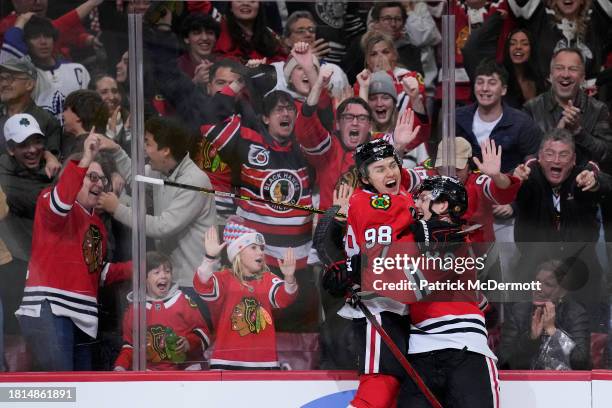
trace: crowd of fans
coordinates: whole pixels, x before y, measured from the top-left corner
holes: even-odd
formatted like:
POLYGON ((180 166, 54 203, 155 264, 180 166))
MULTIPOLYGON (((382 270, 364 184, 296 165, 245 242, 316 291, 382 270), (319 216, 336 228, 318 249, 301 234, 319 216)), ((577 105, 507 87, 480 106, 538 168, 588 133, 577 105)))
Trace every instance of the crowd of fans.
POLYGON ((130 370, 132 353, 131 256, 131 143, 131 121, 127 13, 143 13, 146 176, 242 196, 242 200, 169 186, 152 186, 146 197, 147 255, 147 364, 150 369, 316 369, 354 369, 356 357, 351 351, 350 324, 336 315, 345 302, 320 290, 321 273, 330 263, 311 246, 318 219, 312 213, 282 204, 325 208, 344 203, 361 180, 352 155, 359 144, 379 137, 391 143, 416 179, 452 172, 465 184, 470 202, 463 218, 477 252, 491 254, 486 273, 497 280, 542 282, 541 290, 517 300, 491 293, 487 324, 490 346, 498 355, 500 369, 579 369, 608 368, 611 283, 608 241, 612 241, 612 90, 612 2, 608 0, 485 0, 370 2, 312 0, 305 2, 113 1, 51 2, 44 0, 11 0, 0 8, 0 371, 130 370), (456 140, 442 140, 441 52, 443 40, 455 45, 456 140), (455 14, 455 39, 441 38, 441 15, 455 14))

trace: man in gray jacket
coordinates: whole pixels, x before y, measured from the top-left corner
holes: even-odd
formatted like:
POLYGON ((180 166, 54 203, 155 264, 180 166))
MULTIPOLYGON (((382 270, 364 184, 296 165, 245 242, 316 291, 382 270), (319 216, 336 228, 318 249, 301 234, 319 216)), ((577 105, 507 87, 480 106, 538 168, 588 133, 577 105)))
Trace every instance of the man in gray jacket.
POLYGON ((579 50, 571 48, 566 48, 555 51, 550 66, 550 75, 551 89, 524 104, 524 109, 533 119, 543 132, 547 132, 555 128, 564 128, 570 131, 574 137, 578 164, 591 160, 603 166, 606 172, 612 171, 612 130, 610 126, 609 110, 604 103, 589 96, 581 89, 585 76, 585 69, 583 57, 579 50))
MULTIPOLYGON (((182 288, 192 288, 194 273, 202 261, 204 232, 210 227, 215 225, 216 213, 214 197, 197 192, 168 186, 155 186, 153 192, 153 207, 154 215, 146 215, 146 236, 156 240, 157 250, 168 255, 172 262, 175 279, 182 288)), ((145 171, 147 176, 155 177, 174 182, 208 188, 212 188, 208 177, 190 158, 188 152, 188 135, 185 129, 173 119, 156 117, 152 117, 145 123, 145 152, 150 162, 145 171)), ((124 225, 131 226, 132 214, 130 207, 120 203, 116 195, 112 193, 102 193, 99 200, 99 206, 124 225)), ((112 140, 100 135, 101 150, 111 151, 119 172, 129 186, 131 180, 131 160, 125 151, 112 140)))

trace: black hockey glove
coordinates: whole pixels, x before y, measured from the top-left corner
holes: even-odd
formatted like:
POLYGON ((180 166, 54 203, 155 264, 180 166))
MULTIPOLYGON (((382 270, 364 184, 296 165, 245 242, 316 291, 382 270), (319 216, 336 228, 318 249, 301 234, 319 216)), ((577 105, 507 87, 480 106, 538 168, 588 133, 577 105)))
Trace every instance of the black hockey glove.
POLYGON ((329 265, 325 270, 322 280, 322 287, 334 297, 344 297, 348 294, 350 294, 351 288, 358 288, 361 282, 361 267, 360 269, 361 256, 355 255, 349 260, 342 260, 329 265))

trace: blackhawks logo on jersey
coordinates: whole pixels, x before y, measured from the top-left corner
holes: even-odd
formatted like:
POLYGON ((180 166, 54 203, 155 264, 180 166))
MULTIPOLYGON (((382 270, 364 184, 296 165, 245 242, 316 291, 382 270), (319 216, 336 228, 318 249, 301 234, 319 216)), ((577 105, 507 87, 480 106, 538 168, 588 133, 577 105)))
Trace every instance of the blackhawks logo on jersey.
POLYGON ((96 273, 100 271, 103 263, 103 258, 102 235, 100 229, 97 225, 90 225, 83 238, 82 247, 83 257, 89 273, 96 273))
POLYGON ((263 307, 257 299, 250 297, 244 297, 236 306, 235 304, 231 317, 231 326, 232 330, 236 331, 242 336, 250 334, 257 334, 264 330, 267 326, 272 324, 272 319, 270 315, 263 307))
POLYGON ((375 209, 386 210, 391 206, 391 199, 389 195, 385 194, 381 195, 375 195, 371 197, 371 201, 370 202, 371 206, 375 209))
POLYGON ((209 172, 222 172, 229 168, 227 164, 221 160, 216 148, 205 139, 201 139, 197 144, 195 154, 193 160, 200 169, 209 172))
POLYGON ((148 326, 146 334, 146 351, 147 361, 157 363, 164 361, 168 361, 176 363, 181 363, 185 361, 186 355, 184 351, 177 351, 177 343, 180 337, 176 334, 172 328, 157 324, 157 325, 148 326))
MULTIPOLYGON (((264 199, 279 203, 296 204, 298 203, 302 195, 302 185, 298 175, 292 172, 285 170, 280 170, 269 174, 263 181, 261 189, 261 195, 264 199)), ((272 204, 266 204, 269 208, 277 212, 287 212, 292 209, 283 206, 272 204)))
POLYGON ((341 184, 346 184, 354 188, 358 187, 359 175, 356 166, 351 166, 351 168, 340 176, 335 186, 335 189, 338 190, 341 184))

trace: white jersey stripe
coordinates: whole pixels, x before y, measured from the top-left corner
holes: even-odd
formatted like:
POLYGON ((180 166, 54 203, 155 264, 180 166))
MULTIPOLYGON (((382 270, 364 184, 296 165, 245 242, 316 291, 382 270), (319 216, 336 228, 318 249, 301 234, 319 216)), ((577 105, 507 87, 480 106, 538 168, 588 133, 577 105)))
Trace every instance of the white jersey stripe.
POLYGON ((303 151, 308 154, 315 155, 321 155, 325 153, 330 150, 331 144, 331 138, 328 133, 328 136, 319 144, 318 145, 311 148, 307 148, 302 146, 303 151))
POLYGON ((274 367, 278 367, 279 365, 277 361, 251 362, 241 361, 237 361, 218 359, 210 359, 210 365, 222 365, 244 367, 259 367, 263 368, 268 367, 272 368, 274 367))
POLYGON ((65 212, 71 211, 72 205, 63 202, 59 196, 57 192, 57 187, 54 187, 52 191, 53 198, 51 201, 53 204, 57 206, 58 211, 65 212))
POLYGON ((500 389, 499 384, 499 380, 497 368, 495 362, 491 358, 485 357, 486 361, 490 378, 491 390, 492 394, 493 408, 498 408, 499 406, 500 389))
MULTIPOLYGON (((249 220, 254 221, 265 224, 272 225, 279 225, 279 218, 271 216, 264 216, 243 210, 242 208, 238 207, 237 210, 237 215, 249 220)), ((312 219, 312 214, 304 217, 294 217, 282 218, 282 226, 301 226, 311 221, 312 219)), ((264 203, 263 206, 267 206, 264 203)))

